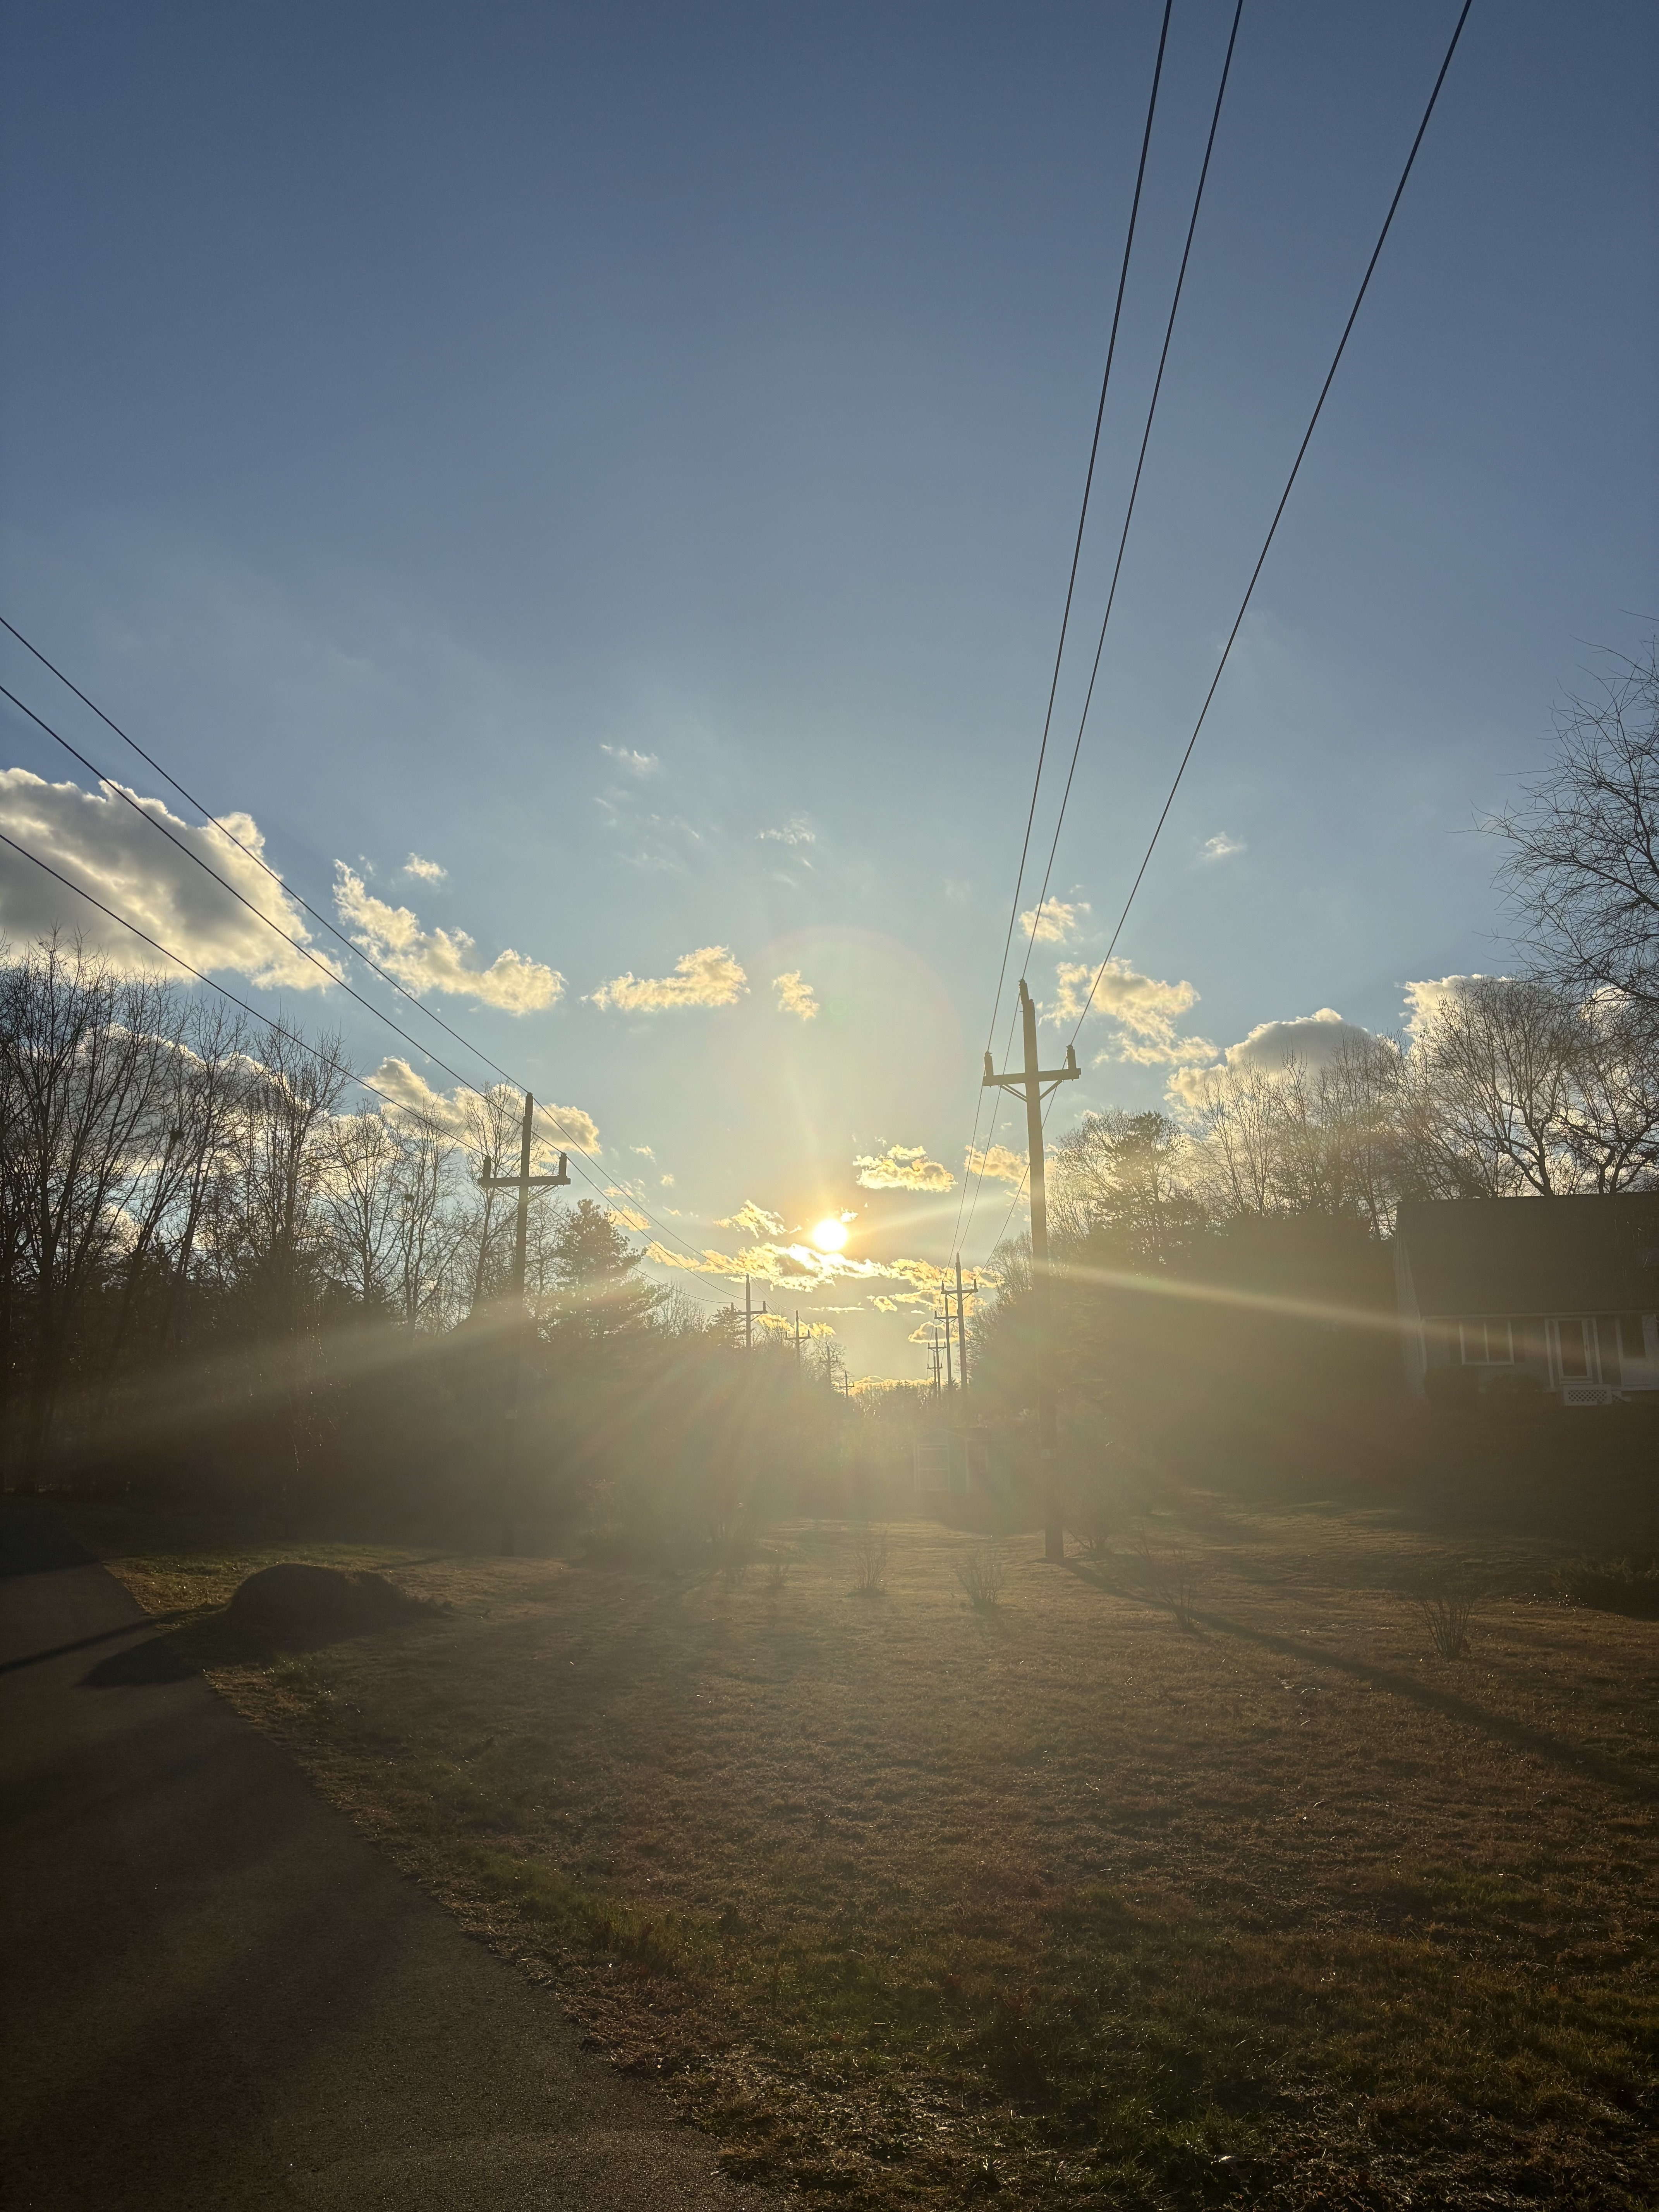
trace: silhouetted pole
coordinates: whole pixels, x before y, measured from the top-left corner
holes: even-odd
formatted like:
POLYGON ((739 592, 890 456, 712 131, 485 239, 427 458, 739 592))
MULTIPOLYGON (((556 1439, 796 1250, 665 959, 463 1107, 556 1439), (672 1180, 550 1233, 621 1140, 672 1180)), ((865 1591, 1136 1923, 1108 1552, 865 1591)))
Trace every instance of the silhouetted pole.
POLYGON ((745 1350, 752 1349, 752 1322, 753 1317, 750 1277, 745 1273, 745 1299, 744 1312, 745 1331, 745 1350))
POLYGON ((510 1285, 512 1344, 503 1410, 505 1432, 501 1475, 502 1550, 509 1553, 514 1550, 513 1501, 516 1477, 521 1473, 519 1418, 522 1389, 528 1213, 531 1190, 568 1186, 568 1155, 560 1152, 556 1175, 535 1176, 531 1174, 534 1104, 532 1095, 526 1093, 522 1122, 520 1162, 517 1176, 495 1176, 494 1160, 487 1157, 478 1182, 484 1189, 513 1188, 517 1193, 514 1259, 510 1285))
POLYGON ((965 1296, 959 1252, 955 1258, 956 1298, 958 1339, 958 1367, 961 1386, 965 1396, 969 1382, 969 1358, 965 1331, 965 1296))
POLYGON ((936 1323, 942 1319, 944 1326, 945 1386, 947 1390, 954 1389, 951 1346, 951 1319, 949 1293, 947 1290, 944 1294, 945 1301, 945 1310, 942 1316, 937 1314, 933 1317, 936 1323))
POLYGON ((1059 1560, 1064 1558, 1063 1518, 1057 1480, 1057 1418, 1050 1374, 1048 1246, 1042 1107, 1045 1097, 1060 1082, 1080 1079, 1073 1047, 1067 1044, 1065 1067, 1043 1072, 1038 1063, 1036 1008, 1023 977, 1018 987, 1023 1029, 1024 1068, 1018 1073, 996 1074, 989 1052, 985 1054, 983 1085, 1023 1094, 1026 1110, 1031 1255, 1030 1309, 1037 1354, 1037 1400, 1040 1470, 1047 1559, 1059 1560))

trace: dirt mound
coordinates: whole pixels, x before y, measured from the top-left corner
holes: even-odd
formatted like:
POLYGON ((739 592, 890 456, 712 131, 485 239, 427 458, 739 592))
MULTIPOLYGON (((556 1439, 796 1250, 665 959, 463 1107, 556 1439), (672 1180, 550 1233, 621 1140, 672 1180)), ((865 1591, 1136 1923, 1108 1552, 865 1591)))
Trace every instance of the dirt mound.
POLYGON ((258 1633, 342 1634, 392 1624, 425 1610, 418 1600, 409 1598, 378 1573, 292 1562, 275 1565, 249 1575, 232 1595, 229 1609, 233 1621, 258 1633))

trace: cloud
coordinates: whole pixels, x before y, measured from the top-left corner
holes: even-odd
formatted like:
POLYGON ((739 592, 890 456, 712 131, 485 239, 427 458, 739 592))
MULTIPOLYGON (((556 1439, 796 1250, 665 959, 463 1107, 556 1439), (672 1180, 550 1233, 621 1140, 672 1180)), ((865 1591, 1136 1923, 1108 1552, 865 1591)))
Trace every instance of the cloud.
POLYGON ((1036 942, 1061 943, 1067 941, 1079 925, 1079 918, 1089 915, 1090 908, 1087 902, 1071 903, 1050 899, 1041 908, 1023 912, 1019 919, 1030 939, 1036 942))
POLYGON ((404 874, 422 881, 435 883, 444 880, 447 874, 447 869, 441 864, 411 852, 407 858, 403 869, 404 874))
POLYGON ((629 1148, 635 1155, 649 1159, 654 1159, 653 1148, 647 1145, 643 1146, 635 1146, 629 1148))
MULTIPOLYGON (((459 1087, 447 1093, 436 1091, 402 1058, 388 1057, 366 1079, 397 1106, 426 1119, 459 1139, 467 1139, 476 1132, 476 1115, 483 1102, 459 1087)), ((598 1124, 584 1109, 538 1102, 537 1146, 595 1155, 601 1150, 598 1124)), ((521 1097, 506 1086, 498 1088, 521 1111, 521 1097)))
POLYGON ((1222 832, 1211 836, 1202 846, 1200 857, 1203 862, 1212 863, 1248 850, 1245 842, 1222 832))
POLYGON ((612 1218, 634 1233, 641 1234, 647 1232, 650 1225, 647 1216, 628 1206, 613 1203, 610 1209, 612 1218))
MULTIPOLYGON (((52 784, 21 768, 0 772, 0 830, 204 972, 239 974, 263 988, 324 989, 340 972, 337 958, 322 953, 323 973, 256 918, 263 915, 290 937, 308 945, 303 915, 249 854, 264 854, 264 837, 251 816, 237 811, 223 817, 225 828, 189 825, 159 800, 134 796, 140 810, 169 831, 177 847, 146 826, 131 806, 112 793, 88 793, 71 782, 52 784), (187 856, 196 854, 256 909, 252 913, 187 856)), ((151 949, 11 851, 0 847, 0 926, 15 940, 27 940, 56 927, 79 933, 91 949, 127 974, 167 966, 151 949)))
POLYGON ((656 775, 661 765, 659 756, 643 752, 627 747, 602 743, 600 748, 623 772, 641 781, 656 775))
MULTIPOLYGON (((901 1258, 887 1261, 855 1259, 845 1254, 824 1254, 810 1246, 766 1240, 727 1254, 710 1248, 699 1254, 675 1250, 653 1242, 646 1255, 660 1267, 722 1277, 736 1284, 745 1276, 787 1288, 793 1295, 806 1296, 838 1284, 904 1282, 908 1287, 892 1294, 890 1306, 931 1304, 946 1279, 945 1270, 930 1262, 901 1258)), ((981 1280, 994 1280, 987 1269, 980 1267, 981 1280)))
POLYGON ((878 1294, 870 1298, 869 1304, 874 1310, 886 1314, 900 1310, 896 1299, 884 1294, 878 1294))
POLYGON ((1200 995, 1189 981, 1164 981, 1139 973, 1122 959, 1110 959, 1097 969, 1085 963, 1060 963, 1055 969, 1057 988, 1054 1003, 1044 1009, 1044 1019, 1053 1022, 1078 1021, 1085 1010, 1117 1023, 1120 1036, 1099 1058, 1146 1065, 1176 1064, 1215 1058, 1216 1048, 1204 1039, 1181 1037, 1174 1028, 1175 1018, 1190 1009, 1200 995))
MULTIPOLYGON (((1240 1071, 1257 1070, 1277 1076, 1293 1064, 1316 1070, 1332 1065, 1352 1044, 1375 1042, 1374 1033, 1345 1020, 1334 1009, 1326 1007, 1308 1016, 1272 1020, 1258 1024, 1240 1042, 1226 1048, 1219 1061, 1206 1066, 1182 1066, 1171 1079, 1171 1092, 1192 1104, 1203 1097, 1209 1079, 1224 1067, 1240 1071)), ((1407 987, 1409 991, 1445 994, 1466 979, 1453 976, 1438 983, 1407 987)))
POLYGON ((670 1172, 662 1174, 659 1178, 659 1186, 663 1188, 673 1187, 676 1179, 673 1173, 670 1172))
POLYGON ((775 842, 792 848, 816 843, 816 833, 808 827, 803 817, 795 814, 780 827, 763 830, 757 834, 757 842, 775 842))
POLYGON ((966 1173, 1017 1185, 1023 1182, 1027 1171, 1027 1163, 1024 1156, 1000 1144, 991 1144, 982 1151, 970 1145, 965 1152, 964 1165, 966 1173))
POLYGON ((800 971, 787 971, 774 979, 773 987, 777 994, 779 1011, 795 1014, 804 1021, 816 1018, 820 1010, 812 986, 802 981, 800 971))
POLYGON ((858 1157, 853 1161, 858 1184, 872 1189, 894 1188, 925 1192, 945 1192, 954 1187, 956 1179, 948 1167, 928 1158, 924 1146, 892 1146, 883 1155, 858 1157))
POLYGON ((482 1004, 518 1015, 556 1004, 563 991, 564 979, 557 971, 506 949, 485 969, 467 965, 475 950, 474 939, 464 931, 423 930, 412 909, 393 906, 369 893, 359 874, 337 860, 334 899, 337 910, 360 946, 412 992, 470 995, 482 1004))
POLYGON ((714 1225, 735 1229, 755 1237, 778 1237, 783 1234, 786 1226, 782 1218, 752 1200, 747 1200, 732 1216, 717 1219, 714 1225))
POLYGON ((1452 975, 1438 979, 1407 982, 1403 987, 1407 1009, 1406 1026, 1408 1034, 1415 1042, 1452 1000, 1462 995, 1470 984, 1489 980, 1479 975, 1452 975))
POLYGON ((732 1004, 749 989, 745 973, 724 945, 712 945, 681 956, 672 977, 640 980, 629 972, 602 985, 590 995, 591 1004, 629 1012, 647 1012, 687 1006, 720 1006, 732 1004))

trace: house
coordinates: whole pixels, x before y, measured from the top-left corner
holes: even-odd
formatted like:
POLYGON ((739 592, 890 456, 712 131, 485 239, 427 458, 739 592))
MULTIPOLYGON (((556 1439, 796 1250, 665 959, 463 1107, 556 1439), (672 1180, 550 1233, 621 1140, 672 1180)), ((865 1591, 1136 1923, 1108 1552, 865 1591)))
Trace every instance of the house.
POLYGON ((916 1492, 963 1495, 984 1492, 989 1486, 989 1441, 985 1431, 939 1428, 927 1431, 916 1438, 913 1445, 913 1486, 916 1492))
POLYGON ((1431 1394, 1430 1377, 1443 1369, 1477 1370, 1466 1388, 1486 1388, 1501 1376, 1528 1375, 1568 1405, 1606 1404, 1659 1386, 1659 1192, 1611 1195, 1407 1202, 1401 1206, 1395 1243, 1396 1286, 1408 1390, 1419 1398, 1431 1394))

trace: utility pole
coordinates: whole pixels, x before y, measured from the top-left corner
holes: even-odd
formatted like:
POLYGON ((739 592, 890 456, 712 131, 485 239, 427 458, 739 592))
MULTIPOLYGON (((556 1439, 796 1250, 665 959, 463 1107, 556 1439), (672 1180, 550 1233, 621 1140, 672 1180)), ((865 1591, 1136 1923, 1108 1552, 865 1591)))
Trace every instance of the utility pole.
POLYGON ((956 1297, 958 1337, 958 1368, 962 1389, 965 1396, 969 1383, 969 1358, 965 1330, 965 1296, 977 1294, 976 1277, 973 1291, 965 1292, 963 1282, 961 1259, 958 1252, 955 1258, 956 1297))
POLYGON ((515 1176, 496 1175, 495 1159, 486 1156, 478 1182, 483 1189, 513 1188, 517 1194, 514 1260, 510 1286, 512 1346, 503 1415, 505 1431, 501 1486, 503 1551, 510 1554, 514 1549, 513 1505, 515 1480, 522 1472, 519 1416, 522 1389, 528 1213, 531 1190, 567 1187, 570 1182, 566 1153, 559 1153, 557 1174, 536 1177, 531 1174, 534 1101, 526 1091, 523 1113, 520 1169, 515 1176))
POLYGON ((936 1313, 933 1318, 936 1322, 943 1321, 945 1389, 952 1391, 955 1386, 952 1368, 951 1341, 951 1318, 949 1291, 943 1292, 945 1299, 945 1310, 942 1316, 936 1313))
POLYGON ((745 1291, 744 1321, 745 1324, 745 1351, 752 1349, 752 1325, 753 1316, 750 1278, 745 1273, 744 1282, 745 1291))
POLYGON ((933 1325, 931 1351, 932 1378, 933 1395, 936 1402, 939 1399, 941 1385, 941 1367, 938 1326, 936 1321, 933 1325))
POLYGON ((982 1088, 998 1088, 1023 1095, 1026 1109, 1031 1255, 1030 1298, 1037 1352, 1037 1401, 1040 1467, 1047 1560, 1064 1559, 1063 1516, 1057 1481, 1057 1419, 1050 1377, 1049 1308, 1049 1269, 1042 1114, 1043 1099, 1062 1081, 1080 1079, 1073 1047, 1068 1043, 1064 1067, 1043 1072, 1038 1063, 1036 1007, 1023 977, 1018 987, 1023 1029, 1024 1066, 1021 1071, 996 1074, 989 1051, 985 1054, 982 1088))

